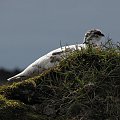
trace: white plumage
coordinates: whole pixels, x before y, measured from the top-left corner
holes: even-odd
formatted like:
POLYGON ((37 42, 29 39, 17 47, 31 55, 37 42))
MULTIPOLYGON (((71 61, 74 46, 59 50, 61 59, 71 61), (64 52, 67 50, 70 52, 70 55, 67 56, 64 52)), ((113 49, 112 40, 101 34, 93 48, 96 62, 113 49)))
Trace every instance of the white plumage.
POLYGON ((86 48, 88 44, 97 45, 97 41, 99 41, 104 35, 100 30, 96 29, 93 29, 89 31, 85 34, 84 41, 84 43, 83 44, 79 44, 75 45, 66 46, 56 49, 41 57, 27 67, 25 70, 18 74, 12 77, 7 79, 8 81, 15 80, 17 79, 22 80, 38 75, 49 68, 53 67, 59 64, 60 61, 65 58, 72 52, 76 50, 81 50, 81 48, 86 48))

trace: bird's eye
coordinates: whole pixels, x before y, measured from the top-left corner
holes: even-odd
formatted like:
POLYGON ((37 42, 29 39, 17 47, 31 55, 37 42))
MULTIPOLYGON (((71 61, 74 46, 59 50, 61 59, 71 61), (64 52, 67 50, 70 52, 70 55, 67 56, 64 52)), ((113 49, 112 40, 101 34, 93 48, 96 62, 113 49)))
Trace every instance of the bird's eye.
POLYGON ((95 34, 99 35, 103 34, 99 31, 96 31, 95 34))
POLYGON ((99 31, 95 31, 97 32, 93 33, 99 36, 104 36, 104 34, 103 34, 99 31))

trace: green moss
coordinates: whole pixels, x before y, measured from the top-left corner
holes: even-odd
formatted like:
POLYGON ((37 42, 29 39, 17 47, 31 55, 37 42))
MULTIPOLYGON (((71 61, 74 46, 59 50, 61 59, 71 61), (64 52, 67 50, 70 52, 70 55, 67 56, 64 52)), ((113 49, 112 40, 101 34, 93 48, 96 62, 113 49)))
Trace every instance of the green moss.
POLYGON ((39 76, 34 77, 24 81, 11 84, 13 85, 4 86, 0 87, 0 118, 3 118, 3 120, 8 120, 8 118, 11 120, 70 120, 74 119, 95 120, 103 120, 110 119, 108 120, 120 119, 120 51, 119 47, 107 46, 107 45, 98 49, 94 48, 88 48, 87 50, 77 51, 73 53, 65 60, 61 61, 60 65, 54 68, 48 70, 39 76))

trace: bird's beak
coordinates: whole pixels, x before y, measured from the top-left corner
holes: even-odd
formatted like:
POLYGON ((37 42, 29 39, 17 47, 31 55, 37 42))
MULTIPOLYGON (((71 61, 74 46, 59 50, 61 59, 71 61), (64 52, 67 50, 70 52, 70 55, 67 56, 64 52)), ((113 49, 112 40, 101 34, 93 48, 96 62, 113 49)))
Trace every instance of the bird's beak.
POLYGON ((105 35, 101 33, 101 36, 104 37, 105 37, 105 35))

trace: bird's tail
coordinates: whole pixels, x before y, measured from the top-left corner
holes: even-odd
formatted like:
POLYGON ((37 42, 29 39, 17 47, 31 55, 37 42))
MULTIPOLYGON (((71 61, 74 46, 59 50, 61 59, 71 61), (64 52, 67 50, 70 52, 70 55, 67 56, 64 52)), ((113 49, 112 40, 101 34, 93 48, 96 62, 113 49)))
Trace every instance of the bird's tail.
POLYGON ((26 77, 21 75, 23 74, 20 73, 16 75, 7 79, 8 81, 12 81, 21 80, 26 77))
POLYGON ((20 77, 14 76, 7 79, 9 81, 13 81, 19 79, 20 79, 20 77))

